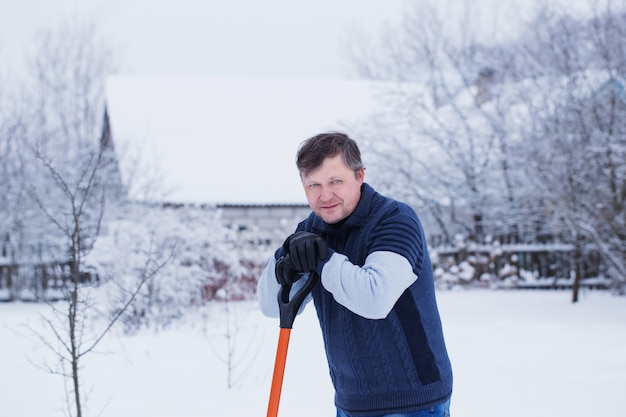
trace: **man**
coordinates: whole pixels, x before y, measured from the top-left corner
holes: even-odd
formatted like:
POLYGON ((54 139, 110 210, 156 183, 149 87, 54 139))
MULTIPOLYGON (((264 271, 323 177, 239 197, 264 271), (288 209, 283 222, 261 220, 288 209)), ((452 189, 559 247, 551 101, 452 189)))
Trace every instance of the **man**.
POLYGON ((301 287, 310 273, 317 273, 320 279, 305 302, 313 299, 322 331, 331 378, 335 389, 335 402, 338 417, 375 416, 449 416, 449 406, 452 387, 452 371, 445 344, 435 296, 432 268, 422 227, 416 214, 409 206, 381 195, 364 181, 365 171, 358 146, 355 141, 342 133, 331 132, 317 135, 302 143, 297 153, 297 165, 308 202, 312 212, 285 241, 268 263, 258 282, 257 292, 262 313, 271 317, 279 317, 277 294, 281 285, 292 286, 294 291, 301 287))

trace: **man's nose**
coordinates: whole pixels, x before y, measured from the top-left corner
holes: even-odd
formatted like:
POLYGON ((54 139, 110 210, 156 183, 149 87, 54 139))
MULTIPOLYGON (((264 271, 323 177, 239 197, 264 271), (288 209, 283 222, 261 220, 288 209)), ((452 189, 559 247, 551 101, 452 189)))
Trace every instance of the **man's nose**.
POLYGON ((320 199, 323 201, 328 201, 332 199, 333 195, 333 194, 329 187, 322 187, 321 190, 320 199))

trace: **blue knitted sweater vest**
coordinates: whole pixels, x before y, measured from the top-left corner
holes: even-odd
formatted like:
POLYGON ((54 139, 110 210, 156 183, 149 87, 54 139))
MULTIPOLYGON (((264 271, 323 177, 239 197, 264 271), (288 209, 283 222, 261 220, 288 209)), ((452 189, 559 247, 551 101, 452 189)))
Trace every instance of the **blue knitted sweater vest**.
MULTIPOLYGON (((354 212, 339 225, 328 225, 313 213, 297 227, 297 231, 304 230, 322 235, 331 249, 348 257, 352 263, 362 266, 370 253, 377 251, 391 251, 407 257, 418 278, 403 294, 385 320, 372 320, 361 317, 336 302, 331 294, 318 283, 312 293, 324 340, 331 378, 335 388, 335 405, 353 416, 365 416, 406 412, 428 408, 447 399, 452 392, 452 371, 445 344, 435 296, 432 268, 422 227, 415 212, 408 205, 383 196, 367 184, 363 184, 361 198, 354 212)), ((323 269, 325 274, 334 272, 323 269)))

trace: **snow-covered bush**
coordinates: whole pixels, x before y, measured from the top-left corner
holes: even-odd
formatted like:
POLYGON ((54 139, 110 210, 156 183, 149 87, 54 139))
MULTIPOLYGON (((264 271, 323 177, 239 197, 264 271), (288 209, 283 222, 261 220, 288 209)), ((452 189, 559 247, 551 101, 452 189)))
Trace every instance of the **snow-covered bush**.
POLYGON ((216 210, 204 207, 130 205, 123 216, 109 222, 107 229, 100 238, 89 258, 89 263, 96 268, 103 282, 101 295, 103 314, 114 314, 129 296, 128 289, 145 280, 143 287, 122 319, 126 330, 130 331, 144 325, 156 327, 162 327, 183 316, 187 310, 200 306, 223 295, 229 299, 246 299, 254 295, 256 278, 267 258, 267 250, 261 245, 247 244, 248 237, 223 225, 216 210))

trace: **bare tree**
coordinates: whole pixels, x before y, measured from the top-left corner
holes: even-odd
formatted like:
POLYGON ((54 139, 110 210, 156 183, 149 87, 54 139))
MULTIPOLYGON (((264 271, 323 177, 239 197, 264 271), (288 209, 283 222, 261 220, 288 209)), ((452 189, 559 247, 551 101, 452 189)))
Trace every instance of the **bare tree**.
POLYGON ((104 198, 104 188, 98 180, 98 175, 102 168, 102 152, 97 152, 93 159, 86 161, 77 185, 71 185, 59 174, 49 161, 39 154, 38 157, 50 172, 58 188, 62 190, 66 198, 67 211, 60 213, 54 213, 48 210, 45 204, 35 196, 41 208, 45 212, 48 219, 64 234, 69 246, 69 260, 70 272, 58 271, 57 279, 61 280, 62 302, 58 303, 47 303, 51 308, 51 313, 43 317, 53 337, 31 328, 40 341, 52 351, 58 361, 56 365, 49 365, 45 368, 50 372, 62 375, 66 380, 71 381, 71 388, 66 391, 69 415, 83 416, 84 398, 82 391, 81 366, 83 357, 92 352, 120 318, 133 303, 144 285, 152 279, 169 259, 155 264, 149 256, 136 286, 132 288, 125 288, 127 297, 123 299, 112 317, 98 330, 92 331, 90 323, 97 322, 97 317, 94 313, 94 298, 89 290, 98 285, 97 278, 85 272, 83 259, 91 250, 100 232, 100 227, 105 205, 103 198, 97 208, 90 207, 90 201, 93 197, 104 198))
MULTIPOLYGON (((43 344, 54 352, 59 363, 45 366, 48 370, 62 375, 68 383, 67 398, 68 414, 80 417, 84 414, 85 401, 80 374, 82 358, 92 352, 130 305, 145 283, 159 271, 164 263, 147 262, 141 273, 141 279, 136 286, 127 288, 128 297, 123 300, 113 316, 98 331, 91 328, 95 324, 93 288, 99 284, 98 277, 86 268, 85 259, 100 235, 104 217, 120 201, 121 193, 116 161, 107 133, 102 134, 104 107, 104 82, 112 67, 110 51, 96 33, 94 22, 76 19, 60 22, 59 26, 39 33, 29 66, 30 72, 24 83, 20 118, 25 147, 19 149, 23 170, 20 174, 23 182, 28 184, 28 199, 15 200, 15 211, 29 214, 20 218, 22 239, 39 248, 39 259, 29 259, 33 262, 55 259, 57 268, 46 276, 46 282, 53 280, 61 293, 60 302, 50 303, 51 313, 43 317, 52 336, 33 330, 43 344)), ((20 260, 34 256, 25 252, 20 260)))
MULTIPOLYGON (((242 305, 230 299, 229 291, 224 289, 218 292, 220 300, 216 300, 223 306, 222 320, 218 323, 212 325, 212 330, 219 329, 220 334, 215 337, 215 343, 209 335, 208 342, 212 351, 226 366, 226 384, 229 389, 235 387, 245 377, 258 353, 257 330, 255 326, 246 325, 245 318, 249 312, 242 311, 242 305)), ((206 327, 203 332, 207 333, 206 327)))
POLYGON ((380 182, 388 191, 401 196, 428 211, 447 241, 451 241, 454 234, 461 233, 480 242, 498 224, 500 234, 518 234, 521 213, 518 199, 520 183, 517 167, 513 162, 512 143, 519 139, 506 128, 512 123, 510 109, 516 104, 514 96, 503 94, 501 86, 503 74, 500 63, 505 60, 504 49, 495 51, 486 41, 496 42, 500 15, 498 10, 477 10, 468 3, 419 1, 408 7, 401 25, 393 31, 385 32, 376 48, 358 43, 351 51, 351 56, 361 74, 368 77, 391 80, 383 94, 390 114, 372 120, 363 135, 368 138, 367 144, 379 158, 373 163, 379 168, 377 173, 387 179, 380 182))
MULTIPOLYGON (((524 45, 528 55, 536 58, 532 61, 538 73, 553 75, 557 82, 552 83, 549 99, 532 101, 533 128, 530 139, 546 141, 550 146, 531 152, 529 168, 545 198, 552 202, 553 214, 560 222, 561 228, 577 246, 576 271, 582 271, 585 254, 591 250, 599 252, 607 265, 607 272, 622 293, 626 280, 626 130, 624 123, 626 116, 626 95, 624 95, 626 67, 626 29, 626 8, 610 3, 606 8, 596 9, 592 18, 584 19, 556 16, 544 10, 538 17, 535 26, 540 28, 534 41, 524 45)), ((578 301, 578 286, 574 285, 572 300, 578 301)), ((576 273, 576 280, 580 279, 581 273, 576 273)))
POLYGON ((15 88, 15 83, 7 80, 3 83, 4 88, 0 94, 0 192, 2 199, 0 206, 0 288, 4 287, 7 291, 9 300, 15 300, 19 298, 22 291, 28 286, 27 280, 17 266, 25 260, 25 254, 35 252, 29 249, 31 230, 29 226, 29 220, 36 210, 28 191, 30 182, 29 178, 30 164, 32 157, 31 149, 28 145, 28 139, 27 132, 28 128, 27 117, 20 107, 23 97, 18 94, 19 88, 15 88))

